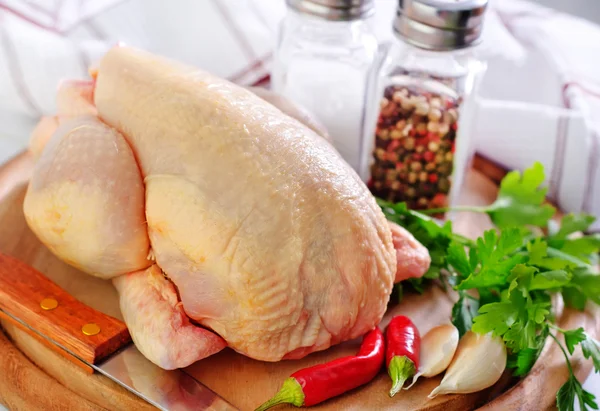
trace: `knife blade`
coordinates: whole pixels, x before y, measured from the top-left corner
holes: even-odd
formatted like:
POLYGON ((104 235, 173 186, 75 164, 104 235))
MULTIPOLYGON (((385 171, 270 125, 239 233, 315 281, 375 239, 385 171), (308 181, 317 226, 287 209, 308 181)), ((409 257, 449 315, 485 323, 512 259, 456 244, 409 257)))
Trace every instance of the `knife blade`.
POLYGON ((0 253, 0 313, 24 330, 82 368, 99 372, 161 410, 204 410, 227 411, 238 409, 182 370, 164 370, 147 360, 133 344, 126 326, 123 322, 93 309, 77 300, 35 269, 16 259, 0 253))

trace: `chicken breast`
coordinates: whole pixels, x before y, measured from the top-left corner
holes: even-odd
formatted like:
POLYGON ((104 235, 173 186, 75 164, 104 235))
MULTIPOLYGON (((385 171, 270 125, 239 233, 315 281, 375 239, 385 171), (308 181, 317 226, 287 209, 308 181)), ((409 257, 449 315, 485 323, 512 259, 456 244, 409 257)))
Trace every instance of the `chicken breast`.
POLYGON ((36 151, 52 135, 39 158, 23 208, 30 227, 57 256, 88 273, 113 280, 121 296, 121 310, 141 353, 163 368, 183 367, 228 346, 249 357, 267 361, 296 358, 360 336, 378 324, 384 314, 394 280, 425 273, 429 264, 427 251, 406 232, 391 229, 366 186, 323 137, 251 92, 202 71, 128 47, 117 47, 108 52, 100 63, 93 92, 83 85, 54 121, 49 121, 35 133, 36 151), (412 259, 407 270, 397 271, 398 262, 406 256, 412 259))

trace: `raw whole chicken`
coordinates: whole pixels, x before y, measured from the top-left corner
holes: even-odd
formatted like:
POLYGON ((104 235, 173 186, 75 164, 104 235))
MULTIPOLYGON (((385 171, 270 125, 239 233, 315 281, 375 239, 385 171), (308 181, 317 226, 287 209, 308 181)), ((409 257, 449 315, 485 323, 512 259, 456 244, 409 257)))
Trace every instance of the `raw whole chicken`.
POLYGON ((115 47, 103 57, 91 82, 64 82, 58 92, 58 116, 42 119, 32 137, 31 150, 38 158, 23 206, 27 222, 43 243, 62 260, 92 275, 112 280, 119 293, 122 313, 137 347, 149 359, 166 370, 185 366, 228 347, 252 358, 268 361, 302 357, 340 342, 359 337, 378 324, 384 313, 394 281, 423 275, 429 264, 428 251, 403 229, 389 224, 364 184, 327 141, 316 133, 321 129, 284 103, 273 101, 290 116, 252 92, 197 69, 127 47, 115 47))

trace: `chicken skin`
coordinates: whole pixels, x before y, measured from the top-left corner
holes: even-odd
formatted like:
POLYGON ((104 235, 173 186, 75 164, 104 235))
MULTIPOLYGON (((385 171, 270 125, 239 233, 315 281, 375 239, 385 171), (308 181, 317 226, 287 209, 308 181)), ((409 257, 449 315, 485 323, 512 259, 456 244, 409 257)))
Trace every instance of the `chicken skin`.
POLYGON ((58 116, 42 120, 32 139, 31 148, 38 158, 23 207, 28 224, 44 244, 61 259, 87 273, 113 281, 119 293, 121 310, 136 345, 147 358, 165 369, 184 367, 227 346, 252 358, 268 361, 302 357, 340 342, 359 337, 377 325, 384 314, 394 282, 423 275, 430 263, 428 251, 403 229, 388 223, 367 187, 327 141, 308 126, 248 90, 202 71, 130 47, 115 47, 101 59, 94 83, 64 83, 59 92, 58 116))

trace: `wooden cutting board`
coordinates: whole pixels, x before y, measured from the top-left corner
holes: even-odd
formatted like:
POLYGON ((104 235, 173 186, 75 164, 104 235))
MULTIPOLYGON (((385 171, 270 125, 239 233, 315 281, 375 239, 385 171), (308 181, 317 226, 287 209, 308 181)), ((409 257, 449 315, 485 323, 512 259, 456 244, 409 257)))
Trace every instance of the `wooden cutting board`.
MULTIPOLYGON (((152 409, 149 405, 101 375, 89 375, 6 321, 0 320, 4 333, 0 332, 0 402, 15 410, 44 409, 152 409)), ((528 377, 517 382, 507 374, 493 387, 475 394, 443 396, 427 401, 427 395, 438 383, 440 378, 423 379, 409 391, 404 391, 391 400, 387 395, 390 385, 389 377, 383 372, 370 384, 313 408, 317 410, 424 410, 464 411, 478 408, 492 410, 535 410, 553 408, 555 394, 567 377, 567 370, 560 352, 554 344, 548 343, 542 356, 528 377)), ((120 318, 116 292, 110 283, 86 275, 58 260, 37 239, 26 225, 22 211, 22 203, 32 164, 28 155, 21 155, 0 168, 0 251, 18 258, 39 270, 81 301, 109 315, 120 318)), ((358 340, 344 343, 300 360, 269 363, 252 360, 227 349, 187 368, 187 372, 242 410, 252 410, 276 392, 285 378, 300 368, 354 353, 360 344, 358 340)), ((452 298, 437 288, 433 288, 423 295, 407 295, 401 305, 392 305, 383 322, 384 327, 392 315, 402 313, 411 317, 423 334, 434 326, 449 321, 452 298)), ((468 176, 461 198, 463 204, 484 205, 494 200, 497 186, 479 171, 473 170, 468 176)), ((559 323, 562 328, 584 327, 596 337, 600 334, 600 319, 594 307, 583 313, 567 309, 561 311, 559 323)), ((455 223, 455 228, 464 235, 476 236, 491 225, 485 216, 464 214, 455 223)), ((578 350, 573 363, 579 379, 584 381, 591 369, 591 364, 583 360, 578 350)), ((476 162, 490 171, 489 164, 476 162)), ((283 410, 293 407, 279 407, 283 410)))

